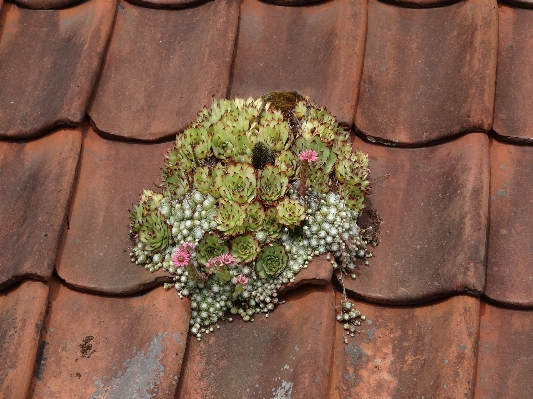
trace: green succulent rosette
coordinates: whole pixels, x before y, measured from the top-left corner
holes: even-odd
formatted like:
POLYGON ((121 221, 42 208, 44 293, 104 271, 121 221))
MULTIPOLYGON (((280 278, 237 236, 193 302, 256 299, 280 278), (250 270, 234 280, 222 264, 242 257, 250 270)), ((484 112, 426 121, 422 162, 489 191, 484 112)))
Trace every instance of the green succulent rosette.
POLYGON ((206 165, 202 167, 197 167, 195 171, 193 176, 195 188, 202 194, 210 194, 211 192, 213 183, 211 178, 209 169, 206 165))
POLYGON ((281 150, 275 159, 275 165, 290 179, 296 178, 300 171, 300 163, 298 159, 293 152, 286 150, 281 150))
POLYGON ((264 230, 268 235, 272 239, 276 239, 281 236, 281 232, 282 226, 279 222, 277 216, 277 211, 275 207, 269 207, 265 212, 265 217, 263 226, 264 230))
POLYGON ((265 278, 269 277, 276 276, 281 273, 287 264, 288 258, 284 248, 280 245, 276 244, 271 245, 267 246, 259 253, 256 264, 257 272, 261 278, 265 278))
POLYGON ((216 217, 217 229, 227 236, 233 236, 244 233, 246 228, 245 221, 245 213, 243 208, 237 203, 229 200, 219 199, 218 213, 216 217))
POLYGON ((206 235, 199 241, 198 245, 198 249, 197 262, 205 266, 209 260, 220 255, 229 253, 229 248, 225 243, 221 242, 220 238, 216 235, 206 235))
POLYGON ((227 127, 220 121, 214 125, 213 130, 214 132, 212 140, 213 152, 214 156, 219 159, 224 160, 231 158, 234 156, 236 149, 236 140, 232 130, 227 127))
POLYGON ((298 200, 285 198, 277 204, 276 208, 277 214, 277 218, 278 222, 292 229, 297 228, 304 219, 306 215, 304 206, 298 200))
POLYGON ((248 164, 231 164, 227 166, 226 173, 220 176, 220 195, 227 200, 242 204, 251 202, 256 196, 257 183, 256 181, 255 170, 252 165, 248 164))
POLYGON ((278 166, 270 165, 266 165, 264 169, 261 171, 259 179, 259 196, 262 201, 267 204, 272 204, 281 198, 286 193, 288 186, 288 178, 278 166))
POLYGON ((249 235, 242 235, 234 238, 231 242, 231 253, 237 262, 245 264, 255 260, 261 249, 258 242, 253 236, 249 235))
POLYGON ((254 201, 247 205, 245 210, 246 216, 246 230, 252 232, 256 232, 262 229, 265 218, 265 213, 261 204, 259 201, 254 201))

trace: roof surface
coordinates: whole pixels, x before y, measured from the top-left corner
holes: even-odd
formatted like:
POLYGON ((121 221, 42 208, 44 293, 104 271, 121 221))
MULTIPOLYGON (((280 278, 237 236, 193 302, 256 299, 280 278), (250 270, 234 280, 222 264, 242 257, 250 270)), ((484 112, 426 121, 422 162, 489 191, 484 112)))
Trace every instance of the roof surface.
POLYGON ((498 3, 494 0, 367 0, 276 0, 268 3, 255 0, 119 0, 0 0, 0 313, 0 398, 214 398, 307 398, 476 398, 530 398, 533 369, 533 30, 533 1, 525 0, 498 3), (375 183, 366 210, 377 209, 383 218, 379 245, 369 266, 358 267, 356 280, 346 279, 346 289, 366 318, 358 333, 345 346, 342 327, 335 319, 335 307, 342 297, 335 278, 319 259, 284 296, 286 302, 268 317, 258 316, 254 322, 227 321, 199 343, 188 335, 189 303, 161 286, 169 277, 129 264, 128 207, 158 178, 166 147, 213 97, 256 97, 274 90, 301 92, 325 107, 353 132, 354 146, 369 154, 372 179, 391 174, 375 183))

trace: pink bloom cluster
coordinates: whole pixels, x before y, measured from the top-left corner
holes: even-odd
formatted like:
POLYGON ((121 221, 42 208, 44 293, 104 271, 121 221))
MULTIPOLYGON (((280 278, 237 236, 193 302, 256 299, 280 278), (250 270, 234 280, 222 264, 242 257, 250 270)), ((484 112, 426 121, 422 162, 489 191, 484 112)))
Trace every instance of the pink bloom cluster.
POLYGON ((186 242, 180 246, 175 249, 173 254, 172 255, 171 260, 175 267, 181 267, 185 266, 189 263, 190 257, 190 255, 189 251, 193 249, 193 244, 186 242))
POLYGON ((242 284, 240 285, 246 286, 248 282, 248 278, 246 276, 240 275, 239 275, 236 280, 237 280, 237 283, 242 284))
POLYGON ((212 270, 217 267, 227 266, 231 265, 235 263, 235 258, 230 254, 223 254, 221 255, 210 259, 206 265, 206 267, 212 270))
POLYGON ((316 152, 313 150, 305 150, 300 153, 299 156, 300 161, 315 162, 318 160, 318 156, 316 152))

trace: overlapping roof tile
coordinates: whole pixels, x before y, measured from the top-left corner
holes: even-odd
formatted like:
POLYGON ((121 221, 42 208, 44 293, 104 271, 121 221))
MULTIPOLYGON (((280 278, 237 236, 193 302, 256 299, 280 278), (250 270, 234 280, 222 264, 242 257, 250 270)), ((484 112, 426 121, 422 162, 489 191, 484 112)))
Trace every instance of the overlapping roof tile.
POLYGON ((83 1, 81 0, 11 0, 10 2, 18 6, 25 8, 37 10, 45 10, 60 9, 74 6, 83 1))
POLYGON ((531 394, 531 385, 529 381, 533 372, 533 342, 531 338, 531 332, 533 328, 533 311, 515 310, 497 307, 487 303, 482 303, 481 311, 480 331, 475 393, 474 398, 479 399, 514 398, 529 398, 531 394))
POLYGON ((116 3, 114 0, 94 0, 67 9, 42 11, 25 9, 9 3, 3 5, 0 24, 0 138, 27 138, 41 135, 54 126, 79 124, 85 116, 87 107, 105 50, 114 16, 116 3))
POLYGON ((368 201, 368 207, 378 210, 384 220, 380 236, 381 243, 374 251, 375 257, 370 260, 370 266, 361 265, 356 269, 357 279, 344 278, 348 292, 373 301, 389 303, 409 303, 426 301, 430 298, 467 291, 478 292, 483 291, 485 280, 486 232, 488 220, 489 164, 489 138, 484 134, 478 133, 464 136, 456 141, 428 147, 414 149, 394 148, 367 143, 357 138, 353 147, 369 154, 372 179, 391 174, 388 178, 375 183, 368 201))
POLYGON ((138 296, 110 299, 104 296, 92 295, 71 290, 54 279, 51 284, 51 303, 42 331, 40 341, 41 352, 37 361, 32 387, 31 398, 63 397, 67 398, 172 398, 178 382, 184 354, 190 309, 189 300, 179 300, 175 292, 170 294, 159 288, 138 296))
POLYGON ((123 1, 119 3, 116 19, 109 46, 93 101, 88 112, 96 129, 107 136, 154 141, 170 137, 193 121, 201 108, 210 103, 213 96, 218 98, 226 96, 230 75, 230 69, 238 23, 239 5, 237 0, 212 1, 197 7, 181 10, 167 10, 139 7, 123 1))
MULTIPOLYGON (((208 336, 204 335, 200 343, 190 341, 185 360, 185 365, 176 398, 208 399, 237 397, 241 398, 288 398, 292 397, 313 398, 325 398, 329 379, 332 344, 335 320, 334 315, 335 294, 332 285, 322 287, 304 287, 287 295, 287 303, 277 309, 267 319, 264 314, 256 315, 254 321, 246 322, 239 320, 221 323, 221 328, 208 336)), ((188 339, 196 341, 194 336, 188 339)))
POLYGON ((13 398, 26 398, 29 390, 38 349, 40 333, 48 302, 48 288, 43 282, 27 281, 0 293, 0 398, 4 399, 13 398))
POLYGON ((519 142, 533 143, 533 116, 531 112, 531 97, 533 93, 533 81, 529 78, 533 73, 533 44, 530 39, 533 28, 533 11, 500 4, 499 9, 499 36, 498 59, 494 118, 493 128, 496 134, 504 139, 519 142))
POLYGON ((491 128, 494 98, 498 34, 496 0, 471 0, 444 7, 416 10, 394 6, 374 0, 368 2, 368 28, 362 80, 355 123, 361 133, 378 141, 398 145, 420 145, 446 139, 462 132, 487 131, 491 128))
POLYGON ((517 306, 533 307, 533 242, 529 233, 530 227, 533 222, 533 166, 531 161, 533 157, 533 147, 507 144, 492 139, 491 146, 491 178, 490 201, 490 220, 486 293, 488 297, 500 303, 517 306))
POLYGON ((341 122, 351 126, 356 105, 360 79, 366 29, 366 2, 341 0, 319 4, 312 7, 277 7, 254 0, 246 0, 242 3, 238 38, 235 49, 235 58, 230 97, 258 97, 273 91, 296 91, 309 96, 319 104, 326 107, 341 122))
MULTIPOLYGON (((417 398, 428 397, 451 398, 471 398, 473 393, 479 321, 479 300, 465 295, 460 295, 438 302, 422 306, 396 308, 355 301, 355 305, 366 317, 354 338, 348 337, 349 345, 344 344, 345 331, 340 323, 336 323, 334 350, 331 379, 328 398, 343 399, 351 397, 376 398, 380 397, 395 398, 417 398)), ((337 293, 338 301, 342 297, 342 293, 337 293)))
POLYGON ((81 131, 75 127, 58 130, 44 137, 31 141, 9 142, 0 142, 0 224, 2 228, 0 232, 0 287, 5 287, 25 278, 34 278, 47 281, 52 274, 60 235, 65 221, 67 205, 70 199, 81 145, 81 131))
POLYGON ((64 232, 56 266, 58 274, 70 286, 81 290, 111 294, 127 294, 141 291, 163 281, 169 280, 163 272, 150 273, 143 268, 131 263, 130 256, 132 242, 129 236, 129 218, 128 207, 137 202, 143 189, 156 189, 155 184, 164 160, 163 155, 172 144, 168 142, 155 144, 141 143, 128 143, 102 138, 86 124, 83 129, 83 150, 80 163, 80 169, 69 213, 69 226, 64 232))

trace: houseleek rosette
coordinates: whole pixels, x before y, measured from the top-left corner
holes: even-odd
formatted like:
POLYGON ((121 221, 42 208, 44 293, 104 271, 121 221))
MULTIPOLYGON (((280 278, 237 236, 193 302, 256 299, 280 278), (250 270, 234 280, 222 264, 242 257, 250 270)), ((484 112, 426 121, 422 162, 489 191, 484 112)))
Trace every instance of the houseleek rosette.
POLYGON ((178 134, 174 145, 165 156, 165 165, 161 173, 160 194, 150 190, 143 191, 140 201, 130 210, 130 234, 135 241, 130 260, 152 272, 162 269, 174 276, 173 285, 181 297, 191 297, 191 331, 199 340, 203 334, 213 331, 212 325, 222 318, 226 309, 246 320, 253 320, 253 314, 271 312, 278 301, 277 292, 282 286, 294 280, 297 273, 319 254, 332 253, 343 273, 353 273, 356 260, 369 257, 364 236, 356 224, 369 188, 368 173, 368 157, 359 151, 353 151, 348 139, 348 134, 327 111, 295 92, 270 94, 258 99, 213 100, 211 107, 201 110, 196 120, 178 134))

